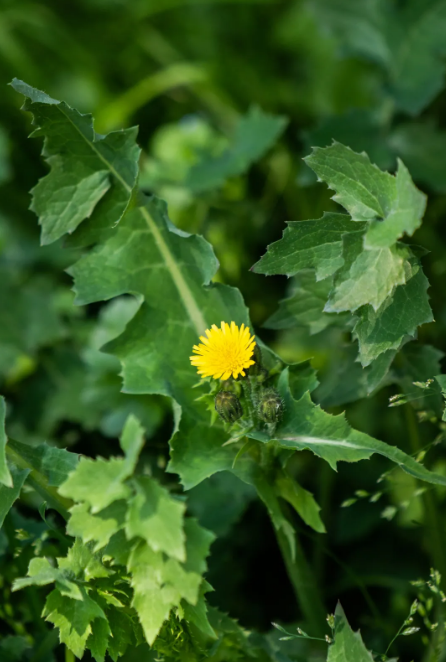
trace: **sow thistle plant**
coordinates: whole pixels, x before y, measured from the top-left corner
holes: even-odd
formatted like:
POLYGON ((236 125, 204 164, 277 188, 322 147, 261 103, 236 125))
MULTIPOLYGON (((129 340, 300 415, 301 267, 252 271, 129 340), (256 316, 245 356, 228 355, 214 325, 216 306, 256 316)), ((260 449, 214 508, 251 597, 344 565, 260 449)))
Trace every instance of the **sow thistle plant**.
MULTIPOLYGON (((332 416, 311 399, 318 382, 309 360, 288 365, 256 337, 240 291, 212 280, 219 266, 211 246, 203 237, 178 230, 169 219, 165 202, 138 190, 139 156, 135 127, 99 136, 94 130, 92 118, 15 79, 11 86, 25 98, 24 109, 33 115, 34 137, 44 137, 43 154, 50 170, 32 190, 32 208, 38 216, 44 245, 64 237, 65 245, 78 251, 79 259, 69 268, 78 306, 109 301, 126 294, 135 298, 138 305, 123 331, 104 346, 104 351, 119 360, 124 393, 165 396, 171 402, 175 420, 166 475, 156 479, 144 464, 144 428, 133 413, 128 417, 120 438, 121 455, 108 459, 83 457, 49 445, 35 446, 0 435, 0 526, 26 484, 43 498, 42 517, 46 508, 57 511, 67 524, 54 528, 65 542, 65 554, 47 554, 36 544, 26 576, 16 578, 12 590, 27 590, 32 586, 47 592, 43 617, 58 630, 60 641, 80 659, 87 648, 96 661, 116 660, 139 645, 166 660, 289 660, 272 638, 247 632, 229 617, 208 604, 207 559, 214 536, 187 512, 187 491, 218 472, 228 472, 255 489, 269 516, 306 625, 296 636, 328 645, 328 661, 349 662, 373 659, 358 633, 353 632, 340 605, 329 620, 331 635, 326 628, 326 612, 293 524, 298 516, 319 535, 326 531, 318 503, 292 476, 287 465, 296 452, 308 449, 335 470, 338 462, 363 461, 378 452, 415 479, 444 487, 446 479, 399 449, 352 428, 343 414, 332 416), (168 474, 176 474, 186 494, 171 485, 168 474), (197 398, 197 373, 206 392, 197 398)), ((357 344, 363 392, 369 394, 396 378, 395 366, 420 325, 433 320, 418 248, 400 241, 420 227, 426 197, 416 189, 404 164, 399 162, 396 176, 379 170, 366 156, 338 143, 314 150, 306 162, 335 193, 334 199, 346 212, 325 214, 319 219, 289 223, 282 239, 271 246, 253 269, 256 274, 293 276, 298 286, 267 324, 275 329, 305 324, 316 330, 341 324, 357 344)), ((257 138, 213 160, 210 172, 218 183, 255 160, 276 141, 286 122, 255 109, 243 121, 242 129, 257 138)), ((437 396, 441 398, 442 378, 437 376, 437 396)))
POLYGON ((191 363, 198 368, 198 372, 203 378, 210 377, 221 382, 215 397, 215 410, 225 423, 232 424, 243 419, 243 424, 251 429, 259 428, 259 423, 263 421, 267 424, 269 433, 273 434, 276 424, 281 418, 283 407, 282 399, 274 388, 264 388, 260 385, 269 378, 269 373, 262 367, 262 354, 249 329, 242 324, 240 330, 234 322, 229 325, 222 321, 220 330, 214 324, 210 330, 206 330, 206 337, 200 336, 202 343, 192 349, 197 356, 190 357, 191 363), (245 413, 240 400, 240 386, 243 392, 245 404, 245 413), (239 384, 235 383, 240 375, 239 384))

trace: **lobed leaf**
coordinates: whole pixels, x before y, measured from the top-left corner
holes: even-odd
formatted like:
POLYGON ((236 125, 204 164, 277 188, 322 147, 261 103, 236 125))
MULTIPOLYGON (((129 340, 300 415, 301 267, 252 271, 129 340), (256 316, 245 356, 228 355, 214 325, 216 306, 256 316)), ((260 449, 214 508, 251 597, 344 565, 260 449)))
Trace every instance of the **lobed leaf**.
POLYGON ((328 652, 327 662, 373 662, 374 659, 371 653, 366 649, 359 631, 355 633, 351 628, 347 620, 344 611, 338 602, 335 613, 335 620, 334 641, 330 646, 328 652))
POLYGON ((136 144, 136 129, 132 128, 102 136, 94 132, 92 115, 82 115, 78 111, 15 78, 10 85, 26 98, 23 108, 33 114, 33 122, 37 128, 32 132, 32 137, 45 136, 43 153, 50 168, 50 173, 41 179, 33 191, 32 209, 38 215, 42 230, 41 244, 47 244, 55 241, 66 233, 72 233, 82 221, 90 217, 97 226, 107 230, 120 221, 129 204, 138 173, 138 162, 140 151, 136 144))
POLYGON ((59 492, 62 496, 70 498, 76 501, 86 501, 91 508, 93 514, 102 510, 114 502, 123 499, 127 499, 131 493, 129 488, 124 482, 133 473, 143 442, 143 430, 136 418, 131 414, 127 420, 120 440, 121 446, 126 454, 125 458, 113 458, 107 461, 101 458, 94 460, 82 456, 74 472, 70 473, 66 480, 59 488, 59 492))

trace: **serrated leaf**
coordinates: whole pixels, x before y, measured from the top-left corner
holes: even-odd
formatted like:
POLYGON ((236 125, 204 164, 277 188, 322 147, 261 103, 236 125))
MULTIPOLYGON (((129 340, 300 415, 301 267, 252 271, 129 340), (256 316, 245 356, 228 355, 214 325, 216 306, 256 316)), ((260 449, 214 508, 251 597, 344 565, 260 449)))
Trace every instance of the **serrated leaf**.
POLYGON ((13 483, 12 478, 6 459, 6 448, 7 440, 5 428, 6 405, 5 400, 1 395, 0 398, 0 484, 8 488, 13 488, 13 483))
POLYGON ((325 312, 332 312, 355 311, 362 306, 370 304, 376 311, 398 285, 404 284, 411 274, 407 259, 409 252, 405 247, 397 245, 370 250, 363 250, 363 235, 359 233, 351 233, 343 237, 343 250, 344 266, 335 274, 334 285, 324 309, 325 312))
POLYGON ((102 136, 94 132, 92 115, 81 115, 78 111, 15 78, 10 85, 26 98, 23 108, 31 112, 36 126, 32 136, 45 136, 43 153, 51 169, 49 174, 41 180, 33 190, 33 199, 31 207, 39 217, 42 228, 42 244, 52 243, 66 233, 72 233, 82 221, 94 214, 94 223, 104 228, 110 228, 120 220, 128 206, 138 173, 138 160, 140 151, 135 142, 136 130, 132 128, 102 136))
POLYGON ((186 556, 185 543, 185 535, 183 529, 183 519, 186 508, 185 504, 171 497, 167 491, 148 476, 141 476, 136 479, 134 483, 136 494, 129 503, 126 520, 126 535, 130 539, 138 535, 145 540, 155 552, 161 551, 180 561, 185 561, 186 556))
POLYGON ((57 559, 58 566, 61 570, 66 572, 70 576, 75 576, 85 582, 93 580, 91 579, 108 577, 110 573, 105 567, 99 559, 99 557, 92 552, 87 545, 84 544, 77 538, 71 548, 69 549, 66 557, 57 559))
MULTIPOLYGON (((291 395, 288 384, 289 376, 287 367, 279 378, 278 389, 284 401, 284 413, 282 422, 278 426, 273 438, 283 447, 299 450, 308 449, 326 461, 335 469, 338 461, 354 462, 368 458, 375 453, 382 455, 398 465, 405 472, 417 478, 433 484, 446 485, 446 478, 427 469, 397 447, 389 445, 351 428, 345 418, 344 414, 333 416, 325 412, 313 403, 308 393, 296 401, 291 395)), ((261 432, 251 432, 247 435, 263 442, 269 442, 269 437, 261 432)))
POLYGON ((254 107, 240 120, 233 140, 233 144, 218 157, 201 161, 190 169, 184 185, 195 193, 203 193, 220 187, 228 178, 240 175, 247 171, 252 164, 261 158, 266 151, 272 147, 286 127, 287 122, 285 118, 266 114, 261 109, 254 107))
POLYGON ((347 620, 344 611, 338 602, 335 613, 335 622, 334 641, 330 646, 328 652, 327 662, 373 662, 373 656, 366 648, 362 640, 360 632, 353 632, 347 620))
POLYGON ((131 582, 134 592, 132 604, 136 609, 148 643, 152 644, 172 608, 179 605, 183 599, 193 605, 197 604, 199 597, 199 591, 202 581, 202 575, 206 568, 205 560, 209 552, 209 548, 214 536, 209 532, 201 528, 195 520, 187 519, 184 526, 186 535, 186 559, 183 564, 172 558, 165 559, 162 552, 156 552, 144 542, 138 543, 132 550, 128 563, 128 569, 132 574, 131 582))
POLYGON ((4 520, 6 516, 16 500, 20 495, 21 490, 26 479, 30 472, 28 469, 20 470, 12 466, 10 471, 13 485, 12 487, 7 487, 4 485, 0 485, 0 530, 3 525, 4 520))
POLYGON ((70 518, 67 525, 67 533, 75 537, 81 537, 85 544, 91 541, 96 541, 94 548, 95 552, 107 545, 112 536, 124 527, 127 504, 123 501, 116 501, 96 514, 91 514, 89 505, 86 503, 77 504, 70 509, 70 518))
POLYGON ((32 585, 39 586, 47 585, 55 582, 61 595, 77 600, 83 600, 83 595, 78 585, 69 579, 68 575, 59 569, 52 566, 46 558, 32 558, 29 564, 27 578, 20 578, 14 581, 12 590, 16 591, 32 585))
POLYGON ((136 418, 131 414, 127 420, 121 438, 121 446, 126 454, 126 458, 114 458, 107 460, 100 458, 93 460, 89 458, 82 457, 75 471, 70 474, 67 479, 59 488, 59 493, 63 496, 88 503, 93 514, 97 513, 105 508, 115 501, 128 498, 131 494, 130 489, 124 482, 133 473, 143 442, 143 430, 136 418))
POLYGON ((407 339, 415 336, 418 326, 433 321, 433 317, 427 293, 429 283, 418 264, 413 264, 412 268, 415 274, 403 285, 398 286, 393 293, 376 311, 370 306, 361 308, 353 332, 359 343, 359 356, 363 366, 368 366, 383 353, 392 350, 398 350, 407 339))
POLYGON ((63 595, 56 589, 51 592, 47 598, 43 612, 44 619, 50 622, 58 628, 60 632, 60 641, 66 645, 78 658, 82 658, 86 645, 86 643, 92 631, 92 624, 95 619, 106 619, 104 612, 94 600, 87 593, 83 586, 81 589, 82 596, 82 600, 74 600, 63 595))
POLYGON ((361 231, 366 226, 356 224, 346 214, 324 213, 323 217, 316 220, 289 222, 281 240, 270 245, 266 254, 252 268, 253 272, 267 275, 280 274, 291 276, 304 269, 315 268, 317 281, 324 279, 334 274, 344 263, 342 238, 345 233, 361 231))
POLYGON ((91 633, 87 640, 86 646, 90 651, 96 662, 104 662, 110 636, 112 633, 108 622, 106 619, 98 618, 93 621, 91 633))
POLYGON ((331 147, 315 148, 310 156, 306 157, 305 161, 328 186, 335 191, 333 199, 344 207, 350 214, 354 221, 374 221, 367 232, 365 244, 366 249, 390 246, 405 233, 411 236, 420 224, 426 205, 426 196, 416 189, 404 164, 398 160, 398 171, 395 177, 381 170, 371 163, 366 153, 358 154, 340 143, 334 143, 331 147))
POLYGON ((217 638, 216 634, 209 621, 208 616, 208 609, 205 598, 205 593, 213 588, 204 580, 201 586, 199 598, 196 605, 192 605, 183 599, 181 606, 184 613, 184 617, 187 622, 189 627, 192 624, 196 627, 205 638, 213 639, 217 638))

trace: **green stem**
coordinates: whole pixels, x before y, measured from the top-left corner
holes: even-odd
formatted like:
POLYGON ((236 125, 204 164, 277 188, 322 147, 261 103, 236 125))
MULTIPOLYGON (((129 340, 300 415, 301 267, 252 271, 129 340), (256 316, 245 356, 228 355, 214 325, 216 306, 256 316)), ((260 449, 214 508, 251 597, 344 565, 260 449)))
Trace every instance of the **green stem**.
POLYGON ((292 559, 288 540, 281 529, 278 530, 274 527, 277 539, 289 578, 293 588, 298 603, 306 620, 311 628, 312 634, 317 636, 324 635, 326 612, 320 596, 319 590, 310 567, 304 553, 297 534, 295 538, 295 560, 292 559))
POLYGON ((27 481, 48 503, 53 508, 59 512, 65 520, 69 520, 69 509, 73 504, 73 502, 59 495, 56 488, 49 485, 48 481, 44 474, 32 467, 30 463, 22 457, 14 446, 13 440, 9 439, 9 442, 6 446, 6 452, 12 462, 20 469, 29 469, 30 471, 27 481))

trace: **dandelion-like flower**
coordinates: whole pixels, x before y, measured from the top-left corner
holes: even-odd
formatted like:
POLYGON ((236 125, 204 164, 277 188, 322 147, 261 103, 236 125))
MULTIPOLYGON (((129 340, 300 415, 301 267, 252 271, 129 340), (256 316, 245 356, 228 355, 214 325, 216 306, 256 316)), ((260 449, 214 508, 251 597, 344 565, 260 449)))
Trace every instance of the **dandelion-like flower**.
POLYGON ((245 370, 256 362, 252 360, 255 344, 254 336, 250 336, 250 329, 243 324, 239 327, 232 321, 230 325, 222 321, 219 329, 215 324, 205 332, 207 337, 201 336, 202 344, 194 345, 193 350, 196 356, 190 356, 191 364, 198 368, 198 373, 204 378, 210 376, 214 378, 226 380, 232 375, 235 379, 240 375, 245 376, 245 370))

